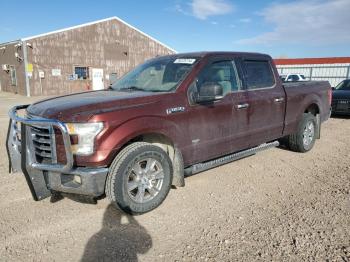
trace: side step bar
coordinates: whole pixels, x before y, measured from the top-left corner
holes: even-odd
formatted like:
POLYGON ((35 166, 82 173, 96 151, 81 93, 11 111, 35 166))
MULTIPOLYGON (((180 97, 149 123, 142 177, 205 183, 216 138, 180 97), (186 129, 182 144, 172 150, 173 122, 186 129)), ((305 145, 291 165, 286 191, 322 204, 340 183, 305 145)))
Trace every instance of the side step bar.
POLYGON ((273 141, 275 142, 265 143, 260 145, 256 147, 241 151, 212 160, 202 163, 196 164, 192 166, 185 169, 185 176, 189 176, 221 165, 237 160, 243 158, 253 155, 261 151, 279 146, 279 142, 277 141, 273 141))

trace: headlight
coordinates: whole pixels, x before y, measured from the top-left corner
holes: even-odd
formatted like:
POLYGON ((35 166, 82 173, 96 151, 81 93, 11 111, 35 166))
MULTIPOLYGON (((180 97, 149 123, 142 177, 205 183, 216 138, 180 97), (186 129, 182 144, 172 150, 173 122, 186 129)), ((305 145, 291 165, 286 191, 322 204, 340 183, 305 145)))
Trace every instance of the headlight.
POLYGON ((96 123, 66 123, 67 128, 70 135, 77 135, 78 139, 78 143, 73 145, 72 144, 72 148, 73 154, 80 155, 90 155, 93 153, 94 149, 94 140, 98 133, 100 133, 103 128, 103 124, 102 122, 98 122, 96 123))

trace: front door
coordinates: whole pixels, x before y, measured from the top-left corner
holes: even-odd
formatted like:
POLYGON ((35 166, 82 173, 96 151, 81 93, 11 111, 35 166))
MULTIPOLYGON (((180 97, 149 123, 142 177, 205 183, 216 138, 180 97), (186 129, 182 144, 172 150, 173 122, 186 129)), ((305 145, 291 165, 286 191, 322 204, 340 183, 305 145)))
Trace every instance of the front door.
MULTIPOLYGON (((225 59, 211 62, 200 72, 197 78, 190 88, 199 91, 202 85, 208 82, 218 84, 223 87, 223 98, 214 102, 206 104, 193 104, 190 108, 190 113, 188 125, 189 142, 191 143, 190 155, 186 155, 186 159, 190 159, 191 164, 218 157, 231 152, 242 146, 234 143, 238 141, 234 138, 240 138, 244 133, 244 122, 246 118, 246 110, 237 110, 234 106, 234 102, 238 104, 245 104, 247 101, 245 94, 241 89, 240 83, 234 61, 225 59)), ((241 142, 245 142, 244 138, 241 142)))
POLYGON ((92 68, 92 82, 93 90, 100 90, 104 89, 103 73, 103 69, 97 68, 92 68))

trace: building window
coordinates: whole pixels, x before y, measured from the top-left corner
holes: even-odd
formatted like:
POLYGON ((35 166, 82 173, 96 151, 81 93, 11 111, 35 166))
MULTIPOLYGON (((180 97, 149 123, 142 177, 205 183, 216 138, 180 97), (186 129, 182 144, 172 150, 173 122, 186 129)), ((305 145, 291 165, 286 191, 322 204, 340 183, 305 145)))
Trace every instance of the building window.
POLYGON ((10 70, 11 84, 13 86, 17 86, 17 83, 16 70, 14 66, 10 66, 10 70))
POLYGON ((118 79, 118 74, 116 73, 110 73, 109 76, 109 81, 111 85, 115 83, 118 79))
POLYGON ((75 66, 74 69, 74 73, 76 77, 76 79, 80 80, 89 79, 89 67, 75 66))

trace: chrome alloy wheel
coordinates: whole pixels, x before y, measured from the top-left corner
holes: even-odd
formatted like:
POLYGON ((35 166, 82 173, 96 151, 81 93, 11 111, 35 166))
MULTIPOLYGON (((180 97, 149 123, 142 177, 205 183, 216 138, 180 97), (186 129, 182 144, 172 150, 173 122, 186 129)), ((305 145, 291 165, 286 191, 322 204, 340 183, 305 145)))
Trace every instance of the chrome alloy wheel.
POLYGON ((308 121, 306 125, 303 132, 303 143, 305 147, 309 147, 311 144, 314 138, 315 132, 315 127, 313 121, 308 121))
POLYGON ((138 203, 144 203, 153 199, 160 191, 162 187, 163 183, 164 176, 164 172, 160 162, 155 159, 151 158, 146 158, 135 163, 128 175, 127 186, 127 191, 132 200, 138 203))

